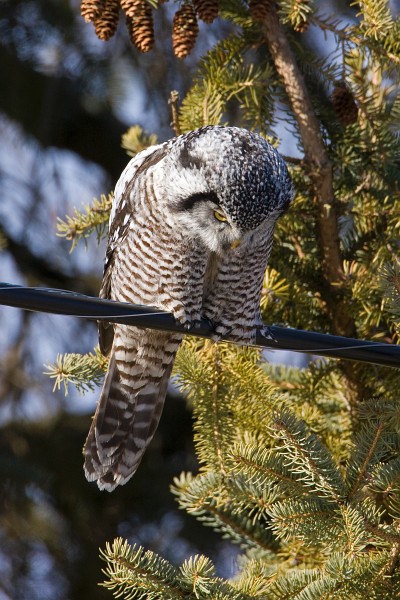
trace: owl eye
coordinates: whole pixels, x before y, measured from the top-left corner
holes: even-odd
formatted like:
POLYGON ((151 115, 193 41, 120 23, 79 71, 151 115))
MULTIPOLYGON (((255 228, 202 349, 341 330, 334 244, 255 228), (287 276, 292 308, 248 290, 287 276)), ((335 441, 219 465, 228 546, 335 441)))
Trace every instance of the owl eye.
POLYGON ((227 220, 226 216, 221 212, 216 210, 214 210, 214 216, 218 221, 222 222, 226 222, 227 220))

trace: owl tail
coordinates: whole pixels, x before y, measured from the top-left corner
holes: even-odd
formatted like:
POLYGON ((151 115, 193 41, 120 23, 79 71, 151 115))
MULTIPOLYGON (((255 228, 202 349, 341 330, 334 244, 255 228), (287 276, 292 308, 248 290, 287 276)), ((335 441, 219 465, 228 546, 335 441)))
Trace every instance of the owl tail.
POLYGON ((88 481, 96 481, 99 488, 111 492, 119 485, 125 484, 137 470, 143 455, 154 435, 161 416, 174 358, 181 339, 170 339, 170 333, 166 341, 158 339, 158 343, 137 346, 127 351, 120 350, 115 338, 109 365, 97 407, 83 451, 85 458, 84 469, 88 481))

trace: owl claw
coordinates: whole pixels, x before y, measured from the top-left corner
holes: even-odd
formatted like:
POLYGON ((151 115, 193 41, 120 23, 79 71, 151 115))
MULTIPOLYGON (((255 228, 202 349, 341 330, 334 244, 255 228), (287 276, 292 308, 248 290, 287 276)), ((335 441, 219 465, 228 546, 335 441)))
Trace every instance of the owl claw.
POLYGON ((207 323, 208 327, 211 331, 211 333, 214 331, 215 327, 214 323, 209 319, 207 317, 203 317, 199 319, 195 319, 188 324, 189 325, 185 328, 194 332, 204 330, 205 321, 207 323))
POLYGON ((202 323, 200 319, 196 319, 191 322, 190 329, 195 330, 197 330, 201 328, 202 323))
POLYGON ((276 342, 277 341, 270 328, 271 327, 265 326, 264 326, 259 329, 259 331, 260 335, 264 338, 268 340, 276 342))
POLYGON ((173 313, 175 320, 187 331, 193 328, 193 324, 195 321, 189 317, 187 313, 173 313))

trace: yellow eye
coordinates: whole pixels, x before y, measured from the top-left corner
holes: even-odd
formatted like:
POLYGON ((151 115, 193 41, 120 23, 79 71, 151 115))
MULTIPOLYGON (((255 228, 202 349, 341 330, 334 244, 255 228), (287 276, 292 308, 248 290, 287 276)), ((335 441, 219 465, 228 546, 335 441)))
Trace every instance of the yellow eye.
POLYGON ((218 221, 222 222, 226 222, 227 220, 227 219, 224 214, 216 210, 214 212, 214 216, 218 221))

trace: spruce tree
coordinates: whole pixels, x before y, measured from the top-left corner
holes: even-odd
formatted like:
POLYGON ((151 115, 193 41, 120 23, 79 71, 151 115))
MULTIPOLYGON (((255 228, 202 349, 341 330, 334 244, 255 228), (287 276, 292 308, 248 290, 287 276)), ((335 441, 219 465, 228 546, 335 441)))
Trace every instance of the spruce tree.
MULTIPOLYGON (((390 598, 400 597, 400 375, 398 370, 338 360, 312 360, 305 369, 269 364, 259 350, 190 339, 184 342, 175 364, 176 382, 193 407, 195 444, 199 463, 199 473, 182 473, 171 485, 180 507, 242 548, 237 573, 229 582, 217 576, 212 562, 205 556, 193 556, 177 568, 153 553, 118 538, 101 552, 106 562, 104 586, 123 598, 261 598, 265 599, 390 598)), ((279 148, 277 125, 283 122, 292 128, 297 150, 286 158, 298 193, 289 212, 277 225, 273 250, 265 277, 262 300, 264 322, 390 343, 399 343, 400 299, 399 227, 400 223, 400 98, 398 92, 400 57, 400 18, 395 19, 386 0, 351 3, 354 12, 346 23, 318 11, 318 3, 302 0, 219 1, 219 16, 235 25, 233 32, 219 42, 199 60, 192 85, 180 104, 174 104, 174 127, 178 134, 206 124, 226 124, 226 116, 235 114, 234 124, 259 132, 279 148), (321 58, 301 36, 309 29, 327 33, 334 46, 328 57, 321 58)), ((100 239, 105 234, 110 197, 105 197, 59 223, 59 233, 76 243, 94 231, 100 239)), ((105 362, 99 354, 63 356, 49 371, 58 384, 74 383, 83 388, 98 379, 105 362)), ((131 155, 156 140, 135 126, 124 136, 123 145, 131 155)), ((217 2, 192 2, 199 14, 211 14, 217 2)), ((186 33, 182 28, 180 42, 184 45, 186 33)))

